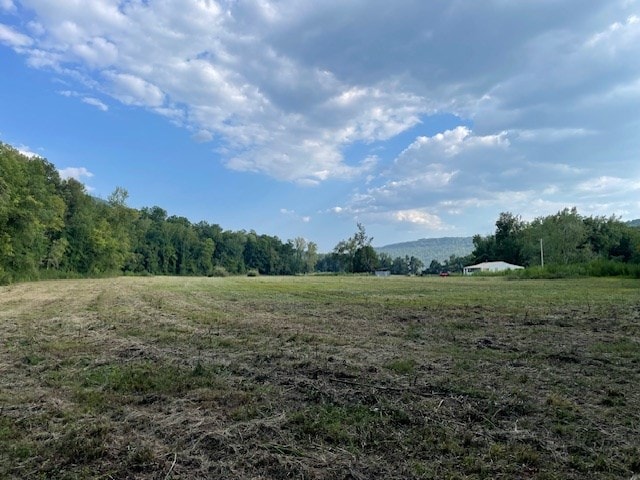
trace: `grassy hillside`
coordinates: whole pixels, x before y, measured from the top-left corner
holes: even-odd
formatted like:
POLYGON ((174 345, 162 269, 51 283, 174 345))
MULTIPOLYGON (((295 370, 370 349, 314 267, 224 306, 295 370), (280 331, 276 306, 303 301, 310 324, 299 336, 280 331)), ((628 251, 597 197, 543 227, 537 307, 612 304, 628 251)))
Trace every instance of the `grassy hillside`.
POLYGON ((387 253, 393 258, 397 257, 414 256, 422 261, 427 267, 434 259, 441 262, 447 259, 452 255, 461 256, 465 256, 469 254, 473 251, 473 246, 472 237, 445 237, 441 238, 432 238, 394 244, 379 247, 375 249, 378 253, 387 253))
POLYGON ((637 280, 595 279, 544 281, 509 281, 503 278, 423 278, 315 277, 201 278, 130 278, 47 282, 0 287, 0 478, 130 478, 153 479, 335 478, 438 479, 446 478, 627 479, 640 472, 638 429, 640 422, 640 288, 637 280))

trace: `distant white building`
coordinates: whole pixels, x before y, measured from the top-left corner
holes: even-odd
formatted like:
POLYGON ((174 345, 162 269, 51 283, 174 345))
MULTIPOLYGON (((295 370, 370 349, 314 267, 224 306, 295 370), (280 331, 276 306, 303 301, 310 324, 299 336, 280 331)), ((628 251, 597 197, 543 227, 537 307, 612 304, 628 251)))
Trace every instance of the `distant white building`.
POLYGON ((469 275, 480 272, 488 272, 492 273, 499 272, 507 270, 511 270, 524 269, 524 267, 512 264, 502 261, 495 261, 493 262, 484 262, 479 264, 468 266, 463 268, 464 275, 469 275))
POLYGON ((391 275, 391 274, 390 270, 386 269, 379 269, 374 272, 376 277, 387 277, 391 275))

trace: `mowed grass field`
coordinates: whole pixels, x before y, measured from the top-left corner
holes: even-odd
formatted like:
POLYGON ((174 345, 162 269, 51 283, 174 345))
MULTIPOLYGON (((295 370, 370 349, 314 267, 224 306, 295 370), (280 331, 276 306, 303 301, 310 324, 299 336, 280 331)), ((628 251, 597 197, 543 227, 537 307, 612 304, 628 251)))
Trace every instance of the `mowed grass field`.
POLYGON ((392 278, 311 276, 284 278, 123 278, 29 283, 0 287, 0 478, 283 479, 434 479, 517 478, 556 479, 631 479, 640 473, 640 284, 637 280, 599 279, 512 281, 502 278, 392 278))

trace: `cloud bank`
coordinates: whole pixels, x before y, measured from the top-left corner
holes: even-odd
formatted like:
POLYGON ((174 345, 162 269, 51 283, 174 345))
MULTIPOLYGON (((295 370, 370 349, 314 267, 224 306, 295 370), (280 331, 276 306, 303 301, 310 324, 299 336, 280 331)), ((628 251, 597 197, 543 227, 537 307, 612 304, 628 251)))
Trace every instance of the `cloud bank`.
POLYGON ((358 182, 350 198, 340 199, 333 213, 366 216, 373 221, 401 223, 439 231, 449 227, 462 212, 512 209, 533 216, 554 205, 580 204, 587 213, 638 212, 637 187, 639 178, 640 118, 640 6, 637 0, 614 0, 610 2, 466 0, 443 2, 406 1, 399 5, 381 1, 246 0, 143 1, 1 0, 0 42, 22 54, 31 66, 49 70, 77 83, 81 101, 105 111, 111 102, 148 109, 191 131, 195 142, 215 142, 215 153, 229 169, 256 173, 305 185, 319 185, 335 179, 358 182), (385 161, 370 152, 357 156, 347 152, 354 145, 386 147, 436 114, 451 114, 460 119, 460 125, 431 135, 418 135, 401 147, 400 153, 385 161))

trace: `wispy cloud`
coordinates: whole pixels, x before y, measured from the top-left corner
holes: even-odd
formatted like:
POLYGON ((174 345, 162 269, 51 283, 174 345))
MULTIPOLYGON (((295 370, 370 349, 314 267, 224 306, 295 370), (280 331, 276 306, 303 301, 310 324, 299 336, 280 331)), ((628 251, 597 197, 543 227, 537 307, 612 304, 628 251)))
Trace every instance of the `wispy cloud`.
POLYGON ((84 103, 95 107, 102 111, 108 111, 109 107, 102 101, 94 97, 85 95, 85 94, 79 92, 68 90, 63 90, 58 92, 61 96, 69 97, 78 98, 84 103))
POLYGON ((7 25, 0 24, 0 42, 4 43, 8 45, 17 49, 30 46, 33 44, 33 40, 27 35, 21 33, 17 31, 13 28, 7 25))
POLYGON ((82 102, 95 107, 102 111, 108 111, 108 106, 104 103, 98 99, 91 97, 82 97, 82 102))
POLYGON ((302 215, 298 214, 295 210, 283 208, 281 208, 280 211, 281 214, 291 219, 293 219, 303 223, 307 223, 311 222, 312 218, 311 216, 307 215, 302 215))

